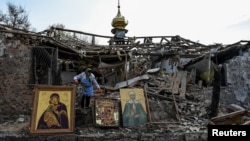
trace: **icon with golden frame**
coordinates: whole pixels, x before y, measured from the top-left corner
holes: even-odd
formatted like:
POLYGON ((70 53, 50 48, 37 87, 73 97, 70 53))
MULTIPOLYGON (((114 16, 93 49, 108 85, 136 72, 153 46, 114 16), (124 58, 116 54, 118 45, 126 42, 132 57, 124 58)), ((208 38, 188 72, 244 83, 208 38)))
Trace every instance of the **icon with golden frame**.
POLYGON ((95 119, 94 121, 96 126, 103 127, 118 127, 120 122, 119 118, 120 118, 119 110, 118 101, 117 99, 107 98, 96 98, 95 101, 95 119))
POLYGON ((34 98, 33 105, 33 109, 32 113, 31 122, 30 134, 48 134, 69 133, 73 133, 75 125, 74 126, 75 112, 74 108, 75 104, 75 96, 76 90, 74 86, 52 86, 36 85, 35 88, 34 98))

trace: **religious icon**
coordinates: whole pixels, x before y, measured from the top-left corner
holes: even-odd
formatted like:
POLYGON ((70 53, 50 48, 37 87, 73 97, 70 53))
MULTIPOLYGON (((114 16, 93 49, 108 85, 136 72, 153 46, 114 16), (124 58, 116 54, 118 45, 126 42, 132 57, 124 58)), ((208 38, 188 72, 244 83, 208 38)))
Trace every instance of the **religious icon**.
POLYGON ((68 120, 67 109, 66 105, 62 102, 60 100, 60 95, 57 93, 52 93, 50 96, 50 98, 48 106, 39 119, 37 127, 37 129, 67 129, 68 127, 68 120))
POLYGON ((95 101, 95 124, 96 126, 109 127, 118 127, 119 125, 119 116, 118 101, 117 99, 103 98, 96 98, 95 101))
POLYGON ((128 127, 144 125, 147 123, 147 112, 145 103, 145 99, 143 91, 143 89, 139 89, 135 88, 133 89, 120 89, 121 102, 122 106, 122 116, 123 126, 128 127))
POLYGON ((35 89, 33 105, 33 109, 31 123, 31 128, 30 133, 33 134, 60 133, 73 133, 74 129, 74 116, 74 108, 75 87, 73 86, 36 86, 35 89))

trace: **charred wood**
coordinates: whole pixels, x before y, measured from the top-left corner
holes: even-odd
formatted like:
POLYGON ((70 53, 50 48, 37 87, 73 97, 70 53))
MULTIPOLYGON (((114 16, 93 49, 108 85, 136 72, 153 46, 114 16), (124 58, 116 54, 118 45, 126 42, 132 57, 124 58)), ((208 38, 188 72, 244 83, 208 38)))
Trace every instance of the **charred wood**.
POLYGON ((211 105, 210 109, 211 107, 211 112, 209 116, 210 118, 214 117, 218 115, 218 110, 220 95, 220 72, 217 70, 215 70, 214 80, 213 89, 212 100, 211 105))

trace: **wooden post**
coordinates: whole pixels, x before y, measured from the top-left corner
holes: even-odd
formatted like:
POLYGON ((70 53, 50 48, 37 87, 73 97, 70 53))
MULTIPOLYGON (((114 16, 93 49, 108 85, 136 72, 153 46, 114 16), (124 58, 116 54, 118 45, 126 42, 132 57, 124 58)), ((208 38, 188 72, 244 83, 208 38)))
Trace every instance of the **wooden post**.
POLYGON ((218 115, 218 110, 220 95, 220 71, 215 69, 214 68, 215 73, 214 77, 213 90, 212 96, 211 107, 210 106, 211 110, 210 108, 211 111, 209 115, 209 119, 210 118, 214 117, 218 115))
POLYGON ((150 111, 149 106, 148 98, 147 91, 148 86, 146 82, 144 85, 144 93, 146 102, 146 106, 148 113, 149 122, 151 123, 152 122, 151 115, 150 111))
POLYGON ((126 53, 125 60, 125 76, 127 83, 127 87, 128 85, 128 77, 127 66, 128 68, 127 63, 127 55, 126 53))
POLYGON ((96 36, 92 35, 92 46, 96 45, 95 44, 95 37, 96 36))
MULTIPOLYGON (((105 78, 103 73, 102 78, 102 84, 105 84, 104 78, 105 78)), ((102 63, 102 60, 100 54, 99 57, 99 63, 102 63)))
MULTIPOLYGON (((38 84, 38 80, 37 69, 37 63, 36 56, 35 58, 33 53, 34 62, 34 66, 32 67, 34 67, 34 71, 35 81, 34 80, 35 84, 38 84)), ((34 48, 33 49, 34 51, 34 48)))

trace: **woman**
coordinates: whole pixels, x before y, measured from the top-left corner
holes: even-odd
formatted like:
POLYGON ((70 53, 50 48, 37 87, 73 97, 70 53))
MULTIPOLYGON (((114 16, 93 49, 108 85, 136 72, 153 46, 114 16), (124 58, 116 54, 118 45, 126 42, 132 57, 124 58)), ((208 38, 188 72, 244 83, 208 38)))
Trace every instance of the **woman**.
POLYGON ((82 106, 81 107, 81 108, 88 107, 89 107, 90 101, 90 97, 93 96, 94 96, 94 89, 93 84, 98 90, 98 92, 102 92, 102 90, 99 85, 95 78, 95 75, 90 71, 92 71, 91 68, 86 68, 85 71, 75 76, 74 76, 73 80, 74 78, 74 83, 78 84, 79 83, 78 80, 80 80, 80 83, 84 85, 83 89, 83 93, 81 94, 79 99, 78 101, 78 105, 82 106))

